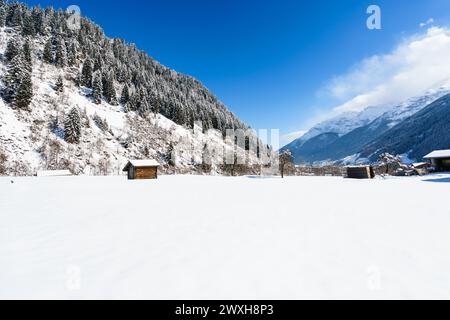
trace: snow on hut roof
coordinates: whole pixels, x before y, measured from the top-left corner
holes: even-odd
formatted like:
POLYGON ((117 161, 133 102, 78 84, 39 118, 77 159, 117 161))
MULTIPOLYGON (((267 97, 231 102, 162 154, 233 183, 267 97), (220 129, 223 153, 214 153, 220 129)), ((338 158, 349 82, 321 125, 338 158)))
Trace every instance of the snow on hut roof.
POLYGON ((38 171, 36 174, 37 177, 51 177, 68 176, 72 176, 72 173, 68 170, 40 170, 42 171, 38 171))
POLYGON ((161 165, 155 160, 129 160, 127 164, 123 170, 123 171, 127 171, 130 165, 131 165, 134 167, 158 167, 161 165))
POLYGON ((449 158, 450 156, 450 150, 437 150, 435 151, 434 151, 424 157, 426 159, 430 159, 445 158, 449 158))

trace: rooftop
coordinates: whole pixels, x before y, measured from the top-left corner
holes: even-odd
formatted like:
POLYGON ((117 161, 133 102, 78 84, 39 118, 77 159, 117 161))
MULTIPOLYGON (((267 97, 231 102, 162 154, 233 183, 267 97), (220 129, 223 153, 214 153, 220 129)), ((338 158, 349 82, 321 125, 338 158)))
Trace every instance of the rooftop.
POLYGON ((424 157, 425 159, 429 159, 446 158, 450 158, 450 150, 438 150, 434 151, 424 157))
POLYGON ((129 160, 127 164, 123 170, 126 171, 127 171, 129 166, 131 165, 135 167, 158 167, 161 165, 155 160, 129 160))

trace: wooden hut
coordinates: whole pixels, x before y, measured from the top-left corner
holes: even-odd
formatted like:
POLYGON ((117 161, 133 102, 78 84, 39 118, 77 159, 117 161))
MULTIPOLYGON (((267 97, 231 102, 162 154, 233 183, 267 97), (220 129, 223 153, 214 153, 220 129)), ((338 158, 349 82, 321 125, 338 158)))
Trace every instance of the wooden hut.
POLYGON ((375 175, 374 170, 372 166, 350 166, 346 168, 347 173, 346 177, 348 178, 355 179, 371 179, 375 178, 375 175))
POLYGON ((424 159, 430 160, 433 167, 434 167, 436 171, 450 171, 450 150, 436 150, 425 156, 424 159))
POLYGON ((157 161, 153 160, 130 160, 124 168, 123 171, 126 172, 129 180, 152 179, 158 179, 158 167, 161 165, 157 161))

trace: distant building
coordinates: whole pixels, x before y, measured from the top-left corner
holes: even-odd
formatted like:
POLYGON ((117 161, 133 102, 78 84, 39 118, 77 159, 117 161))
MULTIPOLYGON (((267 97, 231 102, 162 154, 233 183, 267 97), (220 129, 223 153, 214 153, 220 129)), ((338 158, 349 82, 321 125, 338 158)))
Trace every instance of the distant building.
POLYGON ((371 179, 375 178, 375 175, 374 170, 372 166, 350 166, 346 168, 347 173, 346 177, 352 179, 371 179))
POLYGON ((68 170, 41 170, 43 171, 38 171, 36 174, 37 177, 57 177, 68 176, 72 176, 72 173, 68 170))
POLYGON ((123 171, 128 173, 128 180, 153 179, 158 179, 158 167, 161 165, 157 161, 153 160, 130 160, 124 168, 123 171))
POLYGON ((413 163, 412 166, 413 170, 418 173, 417 174, 421 175, 425 175, 429 173, 429 170, 431 166, 429 162, 421 162, 419 163, 413 163))
POLYGON ((434 166, 437 171, 450 171, 450 150, 436 150, 425 156, 424 159, 430 160, 432 165, 434 166))

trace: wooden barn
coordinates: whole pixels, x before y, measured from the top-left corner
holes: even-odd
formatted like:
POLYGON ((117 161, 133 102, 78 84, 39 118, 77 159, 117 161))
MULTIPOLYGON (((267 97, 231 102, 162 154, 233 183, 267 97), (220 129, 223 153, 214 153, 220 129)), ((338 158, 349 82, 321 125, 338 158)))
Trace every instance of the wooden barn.
POLYGON ((157 161, 153 160, 130 160, 124 168, 123 171, 126 172, 129 180, 153 179, 158 179, 158 167, 161 165, 157 161))
POLYGON ((352 179, 371 179, 375 178, 375 175, 374 170, 372 166, 350 166, 345 169, 347 173, 346 177, 352 179))
POLYGON ((436 150, 425 156, 424 159, 430 160, 433 167, 434 167, 436 171, 445 172, 450 171, 450 150, 436 150))

